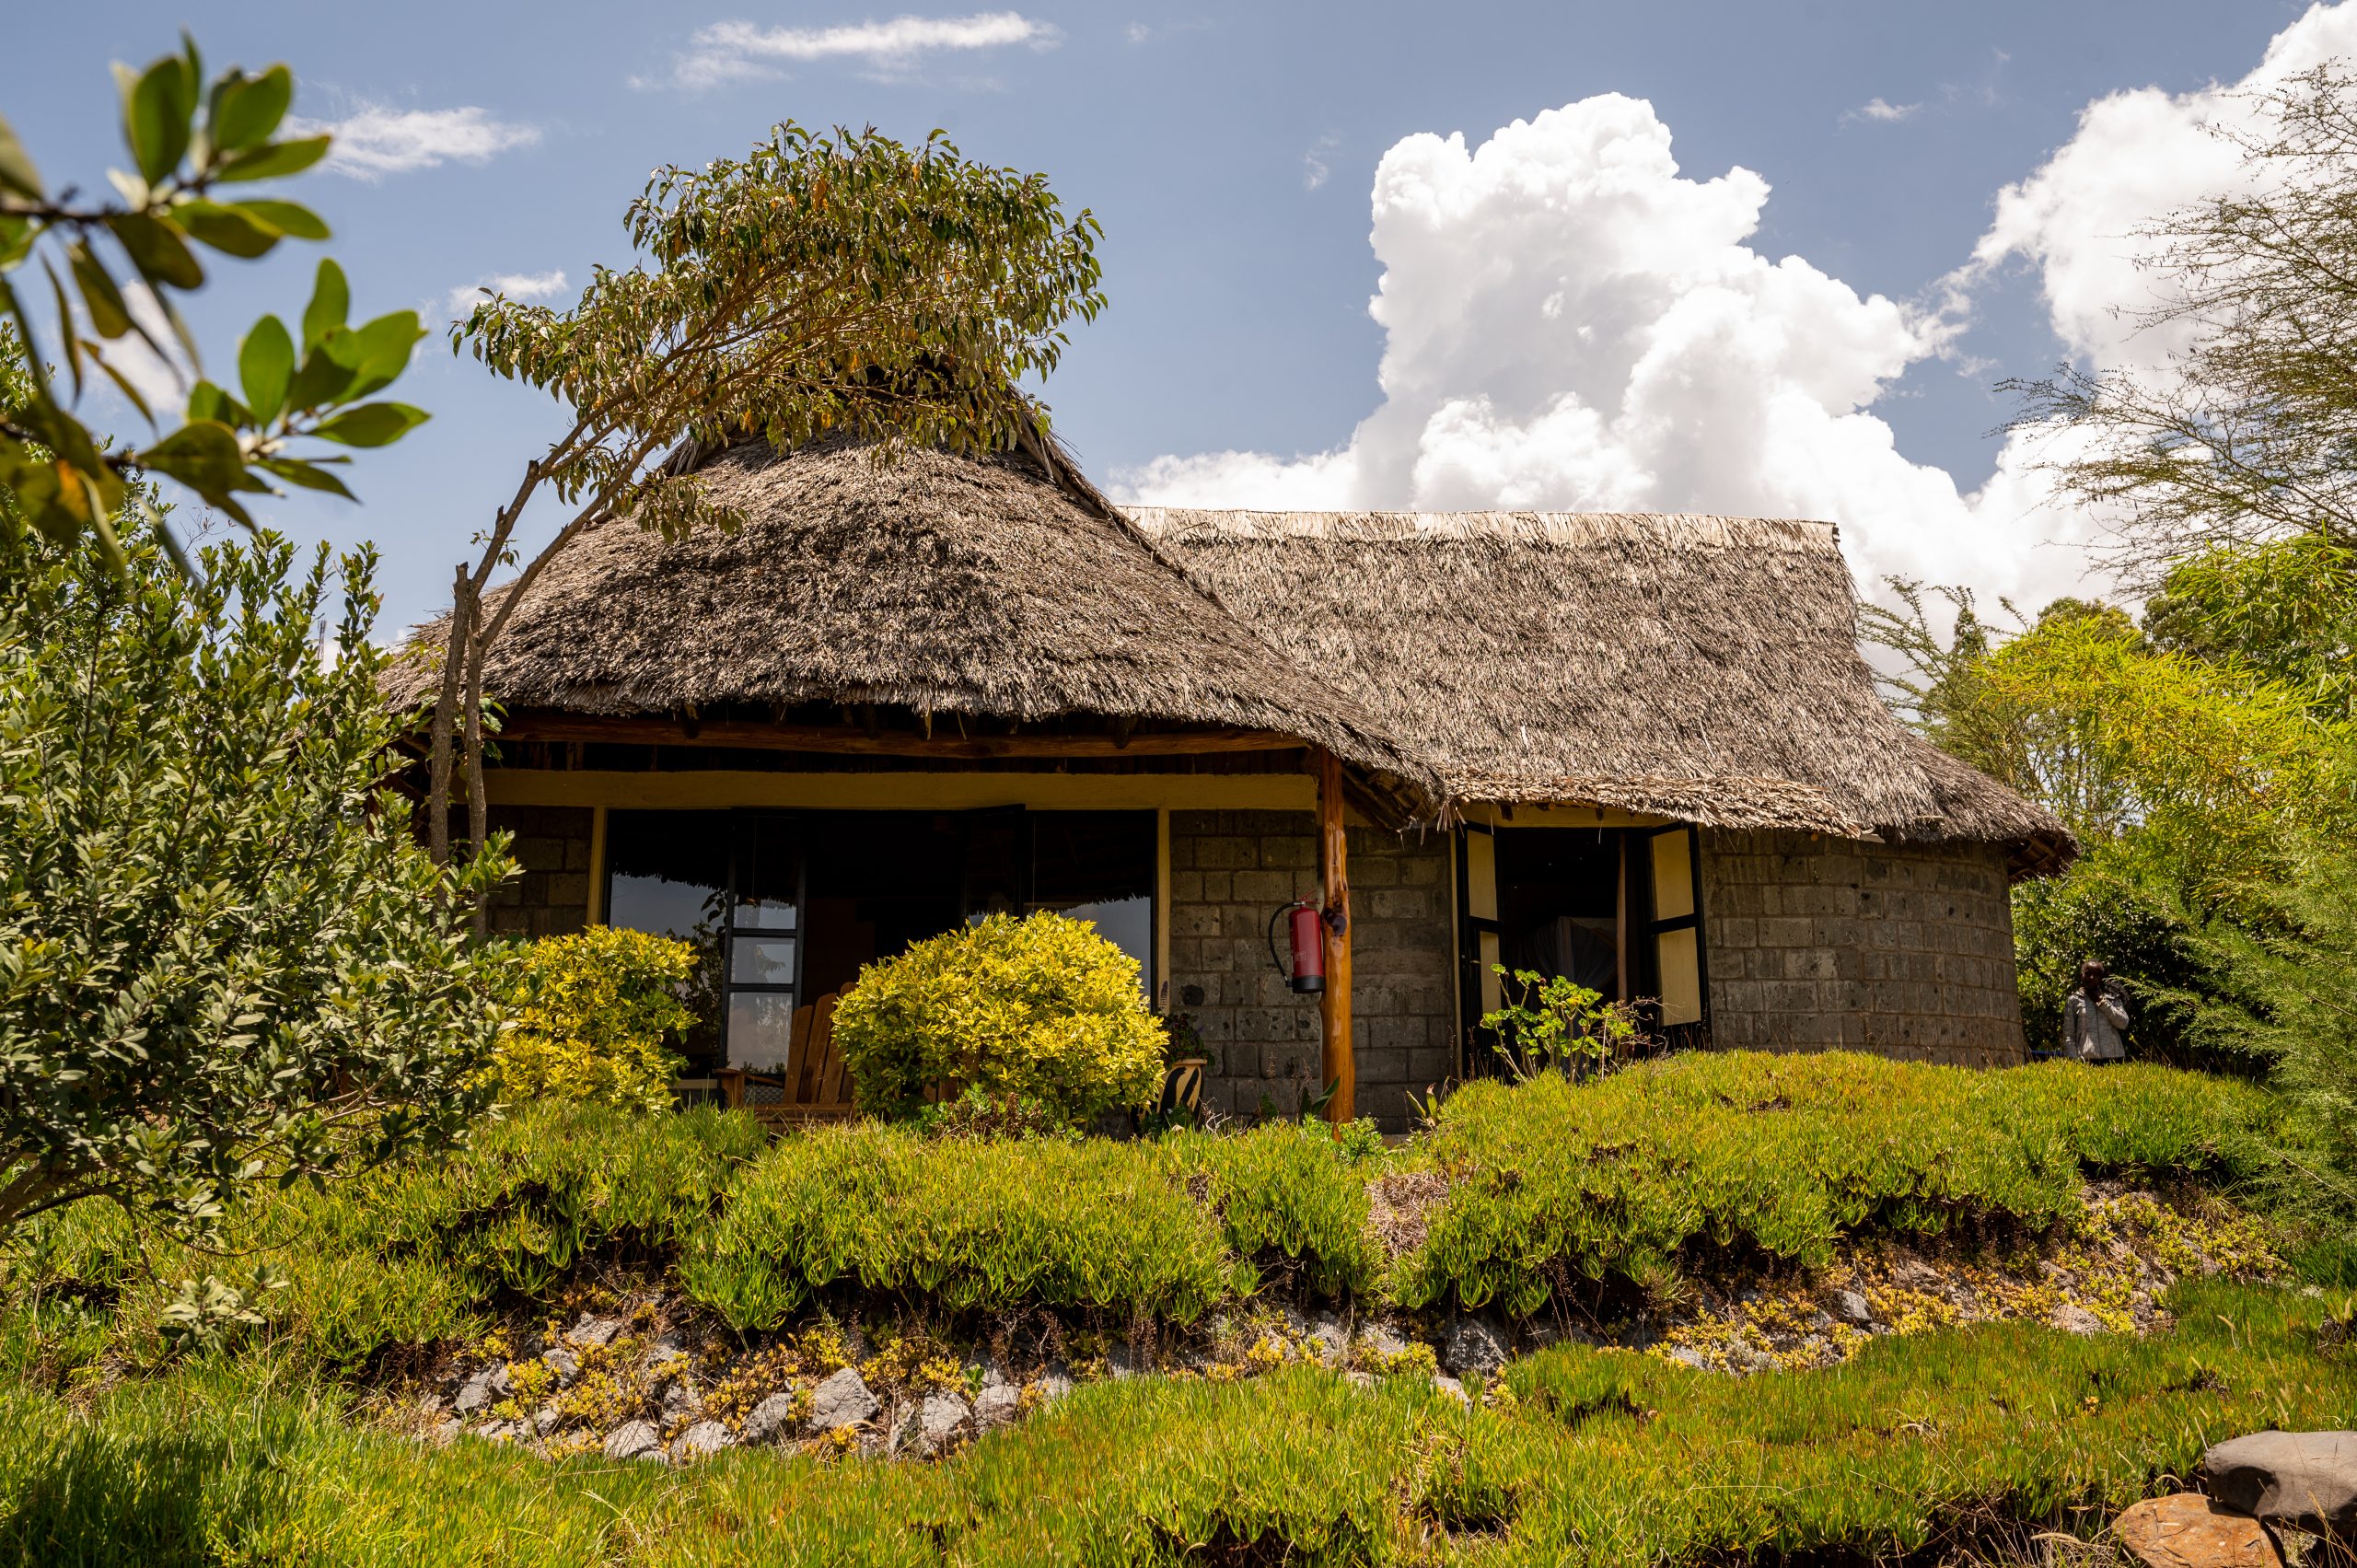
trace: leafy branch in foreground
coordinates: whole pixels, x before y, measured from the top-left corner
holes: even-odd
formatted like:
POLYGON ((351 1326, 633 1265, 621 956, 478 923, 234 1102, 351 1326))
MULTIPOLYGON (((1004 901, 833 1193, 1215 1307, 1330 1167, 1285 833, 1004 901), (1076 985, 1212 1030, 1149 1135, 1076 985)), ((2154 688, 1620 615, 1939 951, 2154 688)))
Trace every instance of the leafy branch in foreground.
POLYGON ((1022 447, 1054 470, 1042 414, 1019 384, 1056 367, 1070 318, 1092 319, 1102 307, 1093 216, 1067 217, 1042 177, 970 163, 938 132, 913 148, 873 131, 816 134, 786 122, 742 159, 657 171, 626 215, 626 231, 644 261, 626 270, 600 269, 574 308, 562 311, 493 296, 451 331, 493 373, 548 390, 571 411, 572 424, 525 471, 482 536, 479 559, 459 568, 432 725, 428 830, 437 859, 447 855, 457 739, 468 768, 470 837, 480 845, 488 831, 480 773, 484 659, 534 580, 586 529, 619 517, 672 535, 697 526, 734 528, 742 518, 705 493, 694 459, 749 435, 789 447, 829 434, 978 451, 1022 447), (514 562, 514 532, 528 505, 546 490, 575 510, 496 598, 485 597, 492 576, 514 562))
POLYGON ((449 894, 483 895, 505 865, 490 854, 449 874, 434 865, 380 790, 391 726, 376 691, 382 657, 368 637, 377 605, 366 552, 296 572, 294 547, 273 536, 206 551, 200 574, 176 570, 135 512, 112 565, 87 535, 61 546, 26 529, 0 539, 0 1240, 28 1216, 98 1196, 203 1234, 243 1186, 318 1178, 452 1139, 489 1097, 479 1079, 497 1030, 504 951, 474 949, 449 894), (343 599, 327 650, 318 641, 333 591, 343 599))
POLYGON ((356 328, 347 325, 348 286, 336 263, 323 260, 297 331, 267 315, 240 342, 236 392, 200 377, 192 386, 180 423, 141 447, 109 446, 73 413, 92 377, 103 374, 155 430, 158 416, 134 377, 109 356, 134 342, 168 366, 168 337, 193 370, 203 360, 173 298, 205 284, 197 248, 243 261, 263 257, 285 238, 326 240, 329 227, 304 205, 272 196, 231 196, 225 188, 300 173, 326 156, 329 136, 278 137, 295 87, 284 64, 250 75, 234 66, 209 81, 193 41, 181 50, 137 72, 116 66, 132 170, 110 170, 117 201, 87 203, 75 188, 49 191, 14 130, 0 118, 0 308, 19 336, 29 371, 29 391, 0 414, 0 475, 22 518, 60 545, 88 532, 120 568, 114 521, 126 505, 147 505, 133 477, 143 472, 173 480, 242 525, 252 526, 239 495, 274 493, 273 480, 351 498, 330 466, 350 460, 297 447, 308 440, 364 448, 392 443, 427 416, 406 403, 362 401, 398 378, 423 331, 414 311, 391 312, 356 328), (37 330, 29 289, 52 307, 54 347, 72 382, 71 397, 62 401, 42 366, 49 343, 37 330))

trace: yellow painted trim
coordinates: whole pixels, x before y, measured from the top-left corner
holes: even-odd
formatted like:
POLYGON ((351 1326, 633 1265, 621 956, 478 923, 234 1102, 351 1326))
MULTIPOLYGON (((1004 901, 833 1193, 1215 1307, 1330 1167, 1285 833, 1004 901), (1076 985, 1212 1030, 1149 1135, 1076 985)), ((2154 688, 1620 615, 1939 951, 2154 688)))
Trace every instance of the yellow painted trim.
POLYGON ((489 801, 502 806, 562 806, 617 808, 726 808, 757 806, 780 808, 956 810, 1015 805, 1044 809, 1315 809, 1315 780, 1298 774, 1068 774, 1049 772, 813 773, 737 772, 642 772, 495 769, 485 775, 489 801))
POLYGON ((1156 851, 1155 929, 1155 968, 1156 978, 1157 1005, 1166 1014, 1170 1008, 1171 847, 1170 811, 1166 806, 1156 811, 1156 851))
POLYGON ((1469 822, 1509 829, 1527 827, 1590 828, 1602 827, 1648 827, 1671 825, 1675 819, 1606 807, 1577 805, 1514 805, 1508 817, 1504 807, 1487 803, 1467 803, 1459 812, 1469 822))
POLYGON ((600 804, 593 808, 589 854, 590 887, 587 919, 590 924, 602 924, 605 915, 608 807, 600 804))

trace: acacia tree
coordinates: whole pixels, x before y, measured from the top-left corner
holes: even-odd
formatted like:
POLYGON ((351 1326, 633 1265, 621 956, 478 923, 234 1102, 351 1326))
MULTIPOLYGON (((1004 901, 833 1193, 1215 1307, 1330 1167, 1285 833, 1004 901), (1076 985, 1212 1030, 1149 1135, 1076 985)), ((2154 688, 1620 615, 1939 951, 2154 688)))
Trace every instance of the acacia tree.
POLYGON ((234 66, 209 80, 193 41, 181 50, 138 71, 116 66, 131 168, 109 171, 118 201, 87 202, 73 188, 51 192, 12 127, 0 118, 0 308, 24 345, 27 383, 0 412, 0 479, 22 519, 61 545, 87 533, 121 566, 114 523, 126 505, 144 506, 158 544, 178 554, 135 475, 175 481, 239 524, 252 526, 240 495, 274 493, 273 479, 352 498, 331 467, 349 459, 319 453, 313 441, 366 448, 392 443, 427 416, 409 404, 361 401, 398 377, 423 333, 414 311, 397 311, 351 328, 345 278, 331 261, 322 261, 296 331, 270 315, 241 340, 237 392, 200 377, 191 385, 182 421, 143 446, 114 445, 93 434, 74 412, 90 377, 104 374, 153 428, 158 411, 108 355, 133 339, 168 363, 163 337, 174 339, 190 366, 202 367, 197 345, 173 301, 206 281, 196 247, 242 261, 267 255, 284 238, 326 240, 330 229, 306 206, 273 196, 232 196, 229 188, 300 173, 326 156, 329 136, 276 137, 295 88, 284 64, 251 75, 234 66), (44 336, 24 290, 37 261, 52 317, 44 336), (61 400, 43 363, 52 347, 71 378, 72 394, 61 400))
POLYGON ((436 859, 447 858, 456 746, 464 752, 470 837, 480 846, 488 831, 481 774, 484 658, 533 582, 586 529, 619 517, 667 533, 742 520, 707 494, 692 465, 700 455, 751 434, 785 447, 832 433, 972 450, 1025 447, 1053 466, 1041 411, 1019 384, 1056 366, 1071 318, 1092 319, 1102 306, 1093 216, 1067 217, 1042 177, 968 162, 939 132, 911 147, 872 131, 816 134, 787 122, 742 159, 657 171, 625 215, 638 265, 598 273, 576 304, 562 311, 493 296, 453 329, 453 342, 498 375, 548 389, 572 412, 570 427, 525 470, 481 538, 481 554, 459 568, 432 721, 428 834, 436 859), (527 506, 547 492, 572 513, 494 601, 485 595, 493 575, 516 562, 515 535, 527 506))
POLYGON ((2016 427, 2068 431, 2084 442, 2074 456, 2047 465, 2065 494, 2121 515, 2119 563, 2145 583, 2200 551, 2307 536, 2346 552, 2357 544, 2357 91, 2341 69, 2323 65, 2254 97, 2259 131, 2217 131, 2245 154, 2239 188, 2175 213, 2142 229, 2156 304, 2130 317, 2140 331, 2181 335, 2187 343, 2164 375, 2064 367, 2047 379, 2002 384, 2023 399, 2016 427))

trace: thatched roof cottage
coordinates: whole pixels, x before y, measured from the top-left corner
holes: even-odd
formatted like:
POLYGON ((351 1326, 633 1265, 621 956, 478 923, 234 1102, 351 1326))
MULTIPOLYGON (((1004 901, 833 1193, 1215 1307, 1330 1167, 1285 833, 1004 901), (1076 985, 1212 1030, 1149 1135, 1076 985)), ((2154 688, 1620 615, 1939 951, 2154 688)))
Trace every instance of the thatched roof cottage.
MULTIPOLYGON (((1339 1074, 1358 1112, 1401 1121, 1411 1095, 1487 1060, 1475 1021, 1498 997, 1493 963, 1558 973, 1645 1007, 1675 1037, 1731 1046, 1864 1049, 1956 1062, 2009 1063, 2022 1054, 2006 889, 2074 853, 2059 821, 1895 723, 1855 648, 1852 587, 1829 526, 1718 517, 1536 514, 1285 514, 1115 508, 1051 449, 987 459, 823 445, 784 456, 753 444, 709 460, 710 482, 746 513, 745 528, 668 541, 622 523, 595 530, 538 583, 492 656, 488 684, 509 715, 488 794, 528 872, 496 912, 503 929, 539 934, 600 920, 679 933, 710 945, 722 982, 704 1050, 738 1069, 783 1068, 786 1099, 841 1100, 820 1060, 830 999, 871 959, 989 908, 1062 908, 1087 915, 1137 957, 1150 993, 1204 1037, 1207 1104, 1233 1115, 1291 1111, 1339 1074), (1329 990, 1301 995, 1271 959, 1271 916, 1297 900, 1349 915, 1327 939, 1329 990)), ((427 663, 401 665, 394 700, 425 696, 427 663)))

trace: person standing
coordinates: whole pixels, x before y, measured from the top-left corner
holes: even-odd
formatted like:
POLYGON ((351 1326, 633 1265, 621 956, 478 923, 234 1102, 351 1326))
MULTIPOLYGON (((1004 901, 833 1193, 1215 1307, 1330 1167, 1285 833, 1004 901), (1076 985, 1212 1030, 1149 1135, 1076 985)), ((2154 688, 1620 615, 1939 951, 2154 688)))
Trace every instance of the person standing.
POLYGON ((2091 959, 2081 964, 2078 985, 2066 1000, 2063 1016, 2063 1054, 2070 1059, 2094 1063, 2118 1062, 2125 1058, 2125 1036, 2129 1020, 2124 993, 2119 982, 2109 980, 2104 964, 2091 959))

